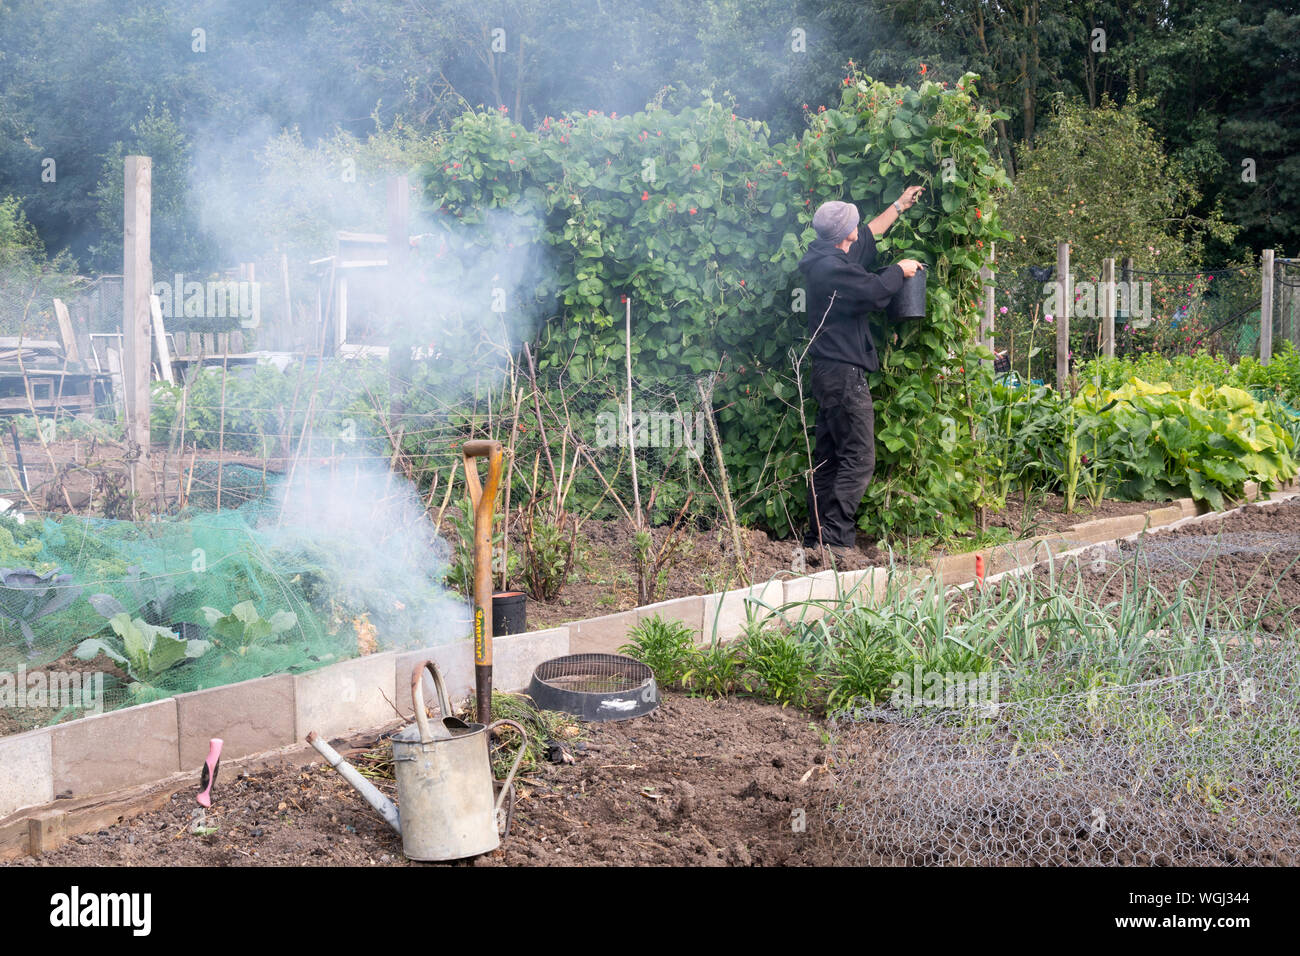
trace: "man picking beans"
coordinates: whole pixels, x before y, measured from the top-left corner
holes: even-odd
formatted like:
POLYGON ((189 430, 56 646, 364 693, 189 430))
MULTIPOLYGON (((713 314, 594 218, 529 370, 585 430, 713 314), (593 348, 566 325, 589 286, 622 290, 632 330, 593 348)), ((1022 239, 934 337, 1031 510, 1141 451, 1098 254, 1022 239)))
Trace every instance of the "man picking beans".
POLYGON ((912 186, 861 231, 860 214, 855 204, 838 201, 824 203, 814 212, 813 223, 817 236, 798 266, 806 278, 813 397, 818 403, 813 477, 809 489, 810 526, 803 542, 811 564, 819 564, 821 548, 826 547, 841 562, 856 543, 856 512, 875 470, 874 412, 866 374, 879 369, 879 361, 869 328, 869 313, 881 311, 922 264, 907 258, 876 272, 868 271, 878 257, 875 242, 921 194, 924 187, 912 186))

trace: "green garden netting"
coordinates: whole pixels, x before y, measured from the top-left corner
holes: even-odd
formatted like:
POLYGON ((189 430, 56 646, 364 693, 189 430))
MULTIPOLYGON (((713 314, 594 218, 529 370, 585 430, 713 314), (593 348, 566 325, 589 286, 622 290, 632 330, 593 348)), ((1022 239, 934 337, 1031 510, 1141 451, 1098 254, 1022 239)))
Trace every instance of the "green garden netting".
POLYGON ((443 589, 448 549, 436 536, 412 490, 385 477, 357 472, 346 480, 302 472, 293 481, 277 478, 266 484, 261 470, 226 468, 222 485, 241 490, 240 506, 141 523, 77 517, 16 518, 0 515, 0 676, 0 712, 11 716, 1 733, 52 723, 89 709, 110 709, 263 676, 300 672, 362 654, 441 643, 468 636, 470 615, 463 599, 443 589), (32 683, 91 684, 90 675, 104 675, 96 699, 76 703, 52 693, 30 705, 32 683), (13 698, 20 678, 27 686, 27 700, 13 698))

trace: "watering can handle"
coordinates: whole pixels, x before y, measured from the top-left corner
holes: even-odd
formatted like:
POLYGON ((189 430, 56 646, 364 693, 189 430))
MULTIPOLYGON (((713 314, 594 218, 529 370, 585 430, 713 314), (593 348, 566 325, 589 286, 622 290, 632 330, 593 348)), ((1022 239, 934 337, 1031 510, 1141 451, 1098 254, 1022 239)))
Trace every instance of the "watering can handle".
POLYGON ((427 668, 432 675, 437 693, 440 713, 443 718, 451 716, 450 708, 444 682, 434 661, 430 659, 422 662, 413 670, 411 685, 415 717, 419 730, 421 742, 428 743, 433 740, 428 723, 423 697, 422 684, 423 671, 427 668))
POLYGON ((528 741, 527 735, 523 727, 515 721, 507 719, 500 719, 488 725, 486 732, 490 735, 493 730, 502 725, 508 725, 516 729, 520 736, 520 744, 514 761, 503 783, 494 808, 494 814, 499 814, 500 810, 527 749, 528 741))

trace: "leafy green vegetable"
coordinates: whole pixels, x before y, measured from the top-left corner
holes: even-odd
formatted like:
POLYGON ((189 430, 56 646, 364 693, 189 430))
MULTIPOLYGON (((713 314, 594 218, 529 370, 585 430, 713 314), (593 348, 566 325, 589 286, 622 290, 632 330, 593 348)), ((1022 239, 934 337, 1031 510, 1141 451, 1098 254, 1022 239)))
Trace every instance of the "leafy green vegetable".
MULTIPOLYGON (((109 624, 119 639, 116 643, 97 638, 86 639, 76 648, 75 655, 79 660, 92 660, 102 653, 121 666, 140 685, 151 687, 170 669, 185 662, 202 656, 211 647, 208 641, 182 639, 168 628, 151 624, 140 618, 133 618, 124 611, 110 618, 109 624)), ((133 692, 140 693, 133 685, 133 692)))
POLYGON ((270 619, 263 619, 252 601, 245 601, 234 606, 228 615, 213 607, 202 608, 207 624, 212 630, 217 644, 223 648, 244 655, 250 646, 290 630, 297 625, 297 614, 283 610, 275 612, 270 619))
POLYGON ((71 576, 53 571, 42 575, 30 570, 0 569, 0 616, 18 622, 29 652, 35 650, 35 636, 30 622, 55 613, 72 604, 81 593, 81 588, 73 585, 71 576))
POLYGON ((1140 500, 1187 494, 1216 508, 1224 507, 1225 499, 1243 497, 1245 481, 1256 481, 1266 488, 1284 483, 1300 471, 1292 454, 1295 446, 1292 436, 1274 420, 1267 406, 1242 389, 1229 385, 1199 384, 1184 390, 1135 378, 1115 391, 1102 391, 1089 383, 1075 400, 1075 406, 1101 401, 1110 404, 1109 410, 1097 419, 1097 429, 1122 473, 1118 491, 1122 496, 1140 500))

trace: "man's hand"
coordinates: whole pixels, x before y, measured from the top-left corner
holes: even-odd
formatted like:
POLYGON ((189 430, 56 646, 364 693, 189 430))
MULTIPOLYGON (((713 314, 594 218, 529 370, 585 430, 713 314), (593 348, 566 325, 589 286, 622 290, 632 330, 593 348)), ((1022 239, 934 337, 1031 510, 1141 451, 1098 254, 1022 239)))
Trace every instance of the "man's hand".
POLYGON ((903 210, 909 209, 924 191, 924 187, 918 186, 909 186, 904 191, 897 201, 903 210))
POLYGON ((923 268, 923 264, 916 260, 912 259, 903 259, 897 263, 902 269, 905 277, 910 278, 920 269, 923 268))

